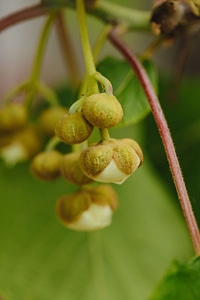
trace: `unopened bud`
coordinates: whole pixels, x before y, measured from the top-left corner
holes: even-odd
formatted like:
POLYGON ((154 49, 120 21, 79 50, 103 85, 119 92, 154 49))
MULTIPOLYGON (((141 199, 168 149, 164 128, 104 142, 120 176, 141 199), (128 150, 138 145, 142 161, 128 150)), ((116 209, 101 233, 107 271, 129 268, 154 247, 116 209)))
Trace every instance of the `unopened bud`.
POLYGON ((58 137, 63 141, 68 144, 77 144, 82 142, 86 140, 90 135, 92 133, 93 127, 83 116, 81 112, 76 112, 72 114, 65 114, 57 123, 55 127, 55 132, 58 137))
POLYGON ((63 157, 61 165, 61 172, 64 178, 70 182, 79 185, 83 185, 91 183, 93 180, 85 175, 80 167, 79 163, 79 159, 80 153, 69 153, 71 154, 67 154, 63 157))
POLYGON ((57 179, 60 175, 61 174, 60 169, 61 161, 63 156, 60 152, 54 150, 50 151, 42 152, 35 156, 31 164, 31 170, 34 175, 38 178, 44 180, 53 180, 57 179))
POLYGON ((63 115, 67 113, 67 109, 63 107, 59 106, 51 106, 42 112, 39 118, 39 125, 42 131, 43 132, 48 136, 53 136, 55 132, 55 126, 56 124, 63 115))
POLYGON ((0 109, 0 132, 6 132, 4 133, 10 132, 14 132, 20 129, 26 124, 27 120, 27 110, 25 106, 21 104, 11 103, 5 106, 0 109))
POLYGON ((110 95, 106 93, 100 93, 98 94, 94 94, 85 99, 85 100, 82 107, 82 111, 84 116, 88 121, 90 123, 95 126, 99 128, 109 128, 114 126, 118 124, 121 120, 123 116, 123 111, 120 103, 114 95, 110 95))
POLYGON ((109 139, 111 140, 101 142, 95 145, 89 147, 81 153, 79 161, 82 169, 85 174, 89 177, 96 181, 108 183, 115 183, 120 184, 124 182, 140 165, 142 161, 141 158, 130 143, 122 140, 109 139))

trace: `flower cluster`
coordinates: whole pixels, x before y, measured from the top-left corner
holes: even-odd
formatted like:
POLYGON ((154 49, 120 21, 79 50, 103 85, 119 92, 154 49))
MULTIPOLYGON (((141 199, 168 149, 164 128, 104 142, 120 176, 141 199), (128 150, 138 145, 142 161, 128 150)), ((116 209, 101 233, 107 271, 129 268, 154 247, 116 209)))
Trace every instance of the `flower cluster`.
POLYGON ((56 151, 49 151, 38 154, 33 161, 31 167, 32 173, 41 179, 48 180, 53 180, 60 176, 64 177, 69 182, 79 186, 78 191, 72 194, 63 196, 58 200, 56 208, 57 214, 62 223, 71 229, 80 230, 93 230, 105 227, 110 224, 113 211, 116 209, 117 197, 112 187, 108 185, 100 185, 88 188, 89 184, 96 182, 121 184, 143 163, 143 154, 141 149, 137 142, 128 138, 118 140, 109 137, 108 129, 118 124, 123 117, 123 110, 120 103, 112 93, 103 92, 86 96, 74 103, 67 113, 64 114, 60 117, 55 126, 55 134, 62 142, 72 145, 76 145, 76 151, 71 153, 61 154, 56 151), (101 137, 100 141, 89 146, 87 144, 95 126, 100 130, 101 137))
POLYGON ((117 125, 123 119, 123 110, 121 104, 113 94, 113 88, 111 82, 104 76, 96 71, 95 62, 90 45, 86 22, 85 5, 89 7, 94 4, 96 0, 89 0, 85 2, 77 1, 77 14, 86 70, 84 81, 80 93, 80 98, 72 104, 69 110, 60 106, 58 96, 39 79, 41 61, 48 31, 54 20, 54 16, 50 16, 44 27, 36 54, 35 63, 29 80, 21 83, 6 96, 6 103, 16 96, 25 93, 24 104, 19 105, 14 103, 6 104, 0 111, 0 155, 7 163, 12 164, 32 158, 30 169, 33 175, 39 179, 49 181, 55 180, 62 176, 68 182, 74 184, 78 187, 75 193, 62 196, 57 202, 56 211, 59 218, 67 227, 77 230, 93 230, 106 227, 111 223, 113 211, 117 208, 117 195, 111 186, 103 184, 97 186, 96 182, 122 184, 143 162, 142 150, 136 141, 126 138, 118 140, 110 137, 108 129, 117 125), (28 109, 32 106, 37 94, 42 95, 52 106, 42 111, 36 121, 30 115, 28 109), (100 140, 92 144, 88 142, 95 126, 100 132, 100 140), (62 142, 71 146, 72 152, 56 146, 62 142))

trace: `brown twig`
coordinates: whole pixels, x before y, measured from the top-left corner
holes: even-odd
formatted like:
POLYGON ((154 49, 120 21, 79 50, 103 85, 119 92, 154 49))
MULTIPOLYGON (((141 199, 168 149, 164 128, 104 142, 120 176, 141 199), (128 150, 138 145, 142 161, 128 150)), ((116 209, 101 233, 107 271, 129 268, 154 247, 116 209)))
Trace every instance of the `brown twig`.
POLYGON ((168 161, 178 196, 182 209, 189 231, 195 252, 198 256, 200 253, 200 234, 190 201, 177 156, 168 125, 156 94, 148 76, 144 68, 140 62, 132 51, 122 40, 119 35, 116 27, 109 35, 109 38, 111 42, 119 51, 125 58, 130 64, 138 78, 141 84, 146 95, 152 110, 153 115, 159 131, 161 137, 168 161))
POLYGON ((32 18, 40 16, 48 13, 49 11, 50 10, 45 7, 41 4, 37 5, 34 5, 23 9, 10 14, 7 16, 3 17, 0 21, 0 32, 20 22, 31 19, 32 18))

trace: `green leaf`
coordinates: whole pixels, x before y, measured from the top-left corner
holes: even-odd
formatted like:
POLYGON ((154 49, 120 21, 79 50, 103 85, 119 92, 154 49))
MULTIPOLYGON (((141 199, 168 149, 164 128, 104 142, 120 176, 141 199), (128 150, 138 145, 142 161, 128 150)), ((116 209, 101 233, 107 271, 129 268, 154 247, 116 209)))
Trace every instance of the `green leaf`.
POLYGON ((200 257, 197 257, 192 261, 184 265, 177 262, 173 262, 168 271, 165 277, 162 281, 152 297, 151 300, 175 300, 179 299, 184 300, 200 300, 200 257))
MULTIPOLYGON (((110 80, 113 86, 115 96, 117 97, 121 104, 123 108, 124 112, 124 117, 118 126, 125 126, 136 123, 146 116, 150 111, 150 107, 148 103, 147 99, 144 93, 143 89, 136 76, 130 67, 130 65, 125 61, 114 58, 108 57, 101 62, 97 67, 99 72, 100 72, 110 80)), ((151 61, 145 61, 144 66, 151 80, 156 91, 157 89, 157 77, 156 72, 153 65, 151 61)))
POLYGON ((0 237, 1 241, 0 252, 0 297, 7 300, 47 300, 51 299, 62 300, 66 299, 75 300, 122 300, 146 300, 171 260, 175 258, 183 260, 192 253, 190 241, 184 221, 176 207, 171 201, 169 192, 164 188, 160 178, 155 176, 146 158, 145 164, 121 186, 114 186, 119 196, 119 207, 113 217, 113 222, 111 226, 104 230, 91 233, 81 233, 72 231, 64 227, 57 219, 55 212, 56 199, 62 195, 73 192, 77 187, 70 185, 62 179, 55 182, 41 182, 35 179, 29 174, 27 165, 19 165, 13 169, 7 169, 1 163, 0 168, 0 237))
POLYGON ((75 5, 75 1, 69 0, 41 0, 42 4, 45 6, 47 6, 51 8, 56 8, 67 7, 65 6, 69 7, 73 7, 74 9, 75 5))
MULTIPOLYGON (((161 79, 159 89, 159 98, 169 126, 175 145, 188 190, 196 216, 199 226, 200 224, 200 201, 198 201, 200 194, 200 186, 199 182, 200 174, 200 162, 199 158, 200 140, 200 113, 200 88, 199 83, 200 77, 194 78, 185 78, 182 82, 178 90, 171 90, 171 80, 161 79), (173 101, 170 101, 169 96, 174 92, 176 96, 173 101)), ((174 190, 173 184, 163 148, 155 123, 151 115, 145 120, 146 124, 145 127, 146 135, 145 140, 148 153, 161 175, 165 177, 166 183, 168 183, 169 188, 174 190)))

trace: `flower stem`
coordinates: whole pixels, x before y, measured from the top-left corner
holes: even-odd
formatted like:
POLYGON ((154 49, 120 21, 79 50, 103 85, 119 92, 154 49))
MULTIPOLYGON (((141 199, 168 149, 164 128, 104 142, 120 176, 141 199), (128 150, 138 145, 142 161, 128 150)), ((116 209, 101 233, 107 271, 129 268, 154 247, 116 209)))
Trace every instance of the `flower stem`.
POLYGON ((61 143, 61 141, 57 136, 53 136, 48 142, 45 147, 45 151, 49 151, 54 150, 59 143, 61 143))
POLYGON ((58 14, 57 23, 57 31, 59 39, 59 41, 61 45, 61 49, 63 53, 64 61, 66 65, 66 69, 70 71, 71 79, 72 79, 72 83, 74 87, 78 87, 77 86, 80 80, 80 74, 78 64, 75 56, 75 52, 72 46, 72 43, 69 31, 68 32, 68 28, 65 24, 65 21, 64 16, 65 18, 64 12, 60 11, 58 14))
POLYGON ((98 93, 98 86, 96 80, 94 80, 93 76, 96 72, 96 69, 94 60, 90 44, 87 27, 86 20, 86 14, 84 4, 84 0, 76 0, 77 8, 77 14, 79 25, 79 29, 81 38, 83 53, 85 62, 87 77, 88 77, 90 92, 93 93, 98 93))
POLYGON ((4 17, 0 20, 0 32, 20 22, 36 17, 49 13, 49 9, 44 6, 41 4, 37 4, 23 9, 19 11, 17 11, 4 17))
POLYGON ((43 82, 39 82, 39 80, 36 84, 37 89, 38 91, 45 99, 50 105, 59 105, 59 99, 55 92, 51 89, 45 84, 43 82))
POLYGON ((158 99, 148 76, 145 70, 140 62, 130 48, 122 41, 117 32, 117 27, 110 33, 109 38, 112 43, 120 52, 126 59, 130 64, 138 78, 141 84, 146 95, 152 110, 153 115, 159 131, 161 137, 168 161, 178 196, 182 209, 189 231, 195 252, 198 256, 200 253, 200 234, 196 220, 194 214, 187 191, 179 163, 176 153, 173 141, 169 130, 168 125, 161 107, 158 99))
POLYGON ((26 101, 25 99, 27 105, 30 105, 37 91, 37 83, 40 75, 40 71, 42 63, 45 47, 48 39, 51 27, 55 19, 56 13, 52 13, 48 18, 45 24, 43 31, 42 31, 40 39, 33 64, 33 67, 30 80, 30 90, 28 94, 27 93, 26 101))
POLYGON ((99 128, 99 130, 102 142, 103 141, 111 139, 110 138, 109 132, 107 128, 102 128, 104 129, 99 128))
MULTIPOLYGON (((147 31, 151 30, 150 29, 149 21, 151 16, 150 11, 145 11, 141 10, 133 9, 105 1, 101 0, 102 1, 98 1, 92 9, 88 9, 88 13, 92 14, 101 20, 105 23, 116 24, 123 23, 127 29, 132 30, 147 31)), ((34 5, 15 12, 8 15, 0 19, 0 32, 20 22, 28 20, 35 17, 50 13, 56 9, 62 9, 67 7, 74 9, 75 7, 75 0, 68 0, 58 1, 54 1, 47 1, 48 3, 43 2, 37 5, 34 5)))

